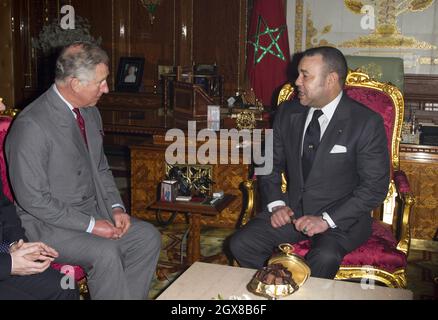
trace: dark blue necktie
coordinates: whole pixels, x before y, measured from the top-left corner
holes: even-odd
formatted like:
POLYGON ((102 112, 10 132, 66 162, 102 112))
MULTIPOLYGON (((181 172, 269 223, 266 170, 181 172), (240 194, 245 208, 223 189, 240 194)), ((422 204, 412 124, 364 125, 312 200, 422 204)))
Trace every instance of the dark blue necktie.
POLYGON ((9 253, 9 245, 6 243, 0 243, 0 253, 9 253))
POLYGON ((303 145, 302 164, 303 178, 305 182, 312 167, 315 155, 320 142, 321 132, 320 125, 318 119, 324 113, 320 110, 315 110, 312 119, 307 128, 304 138, 303 145))

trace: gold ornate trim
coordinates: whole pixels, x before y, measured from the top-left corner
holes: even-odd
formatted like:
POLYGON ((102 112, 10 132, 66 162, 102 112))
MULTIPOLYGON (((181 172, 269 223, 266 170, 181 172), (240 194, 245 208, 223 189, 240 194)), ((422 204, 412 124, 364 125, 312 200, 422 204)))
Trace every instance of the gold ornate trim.
POLYGON ((89 295, 89 291, 87 283, 87 280, 85 276, 83 279, 78 282, 79 290, 80 295, 81 299, 88 299, 89 295))
POLYGON ((2 111, 0 111, 0 116, 6 116, 10 117, 15 118, 16 116, 21 110, 17 109, 6 109, 2 111))
POLYGON ((277 102, 277 105, 279 105, 283 102, 289 100, 292 95, 294 91, 294 90, 293 86, 289 83, 288 83, 284 85, 280 91, 277 102))
POLYGON ((402 215, 401 230, 400 239, 397 245, 397 250, 402 251, 406 255, 408 255, 410 247, 410 238, 411 240, 410 231, 410 214, 412 206, 415 204, 415 197, 411 194, 405 194, 401 193, 400 195, 402 198, 403 205, 402 211, 403 209, 402 215))
POLYGON ((371 266, 367 267, 359 266, 341 266, 335 277, 336 280, 364 279, 371 279, 382 283, 391 288, 399 288, 403 289, 407 287, 406 272, 404 268, 395 270, 397 271, 391 273, 371 266))
POLYGON ((302 45, 303 33, 303 23, 304 9, 304 5, 303 0, 296 0, 295 24, 295 42, 294 46, 295 48, 295 52, 299 52, 303 51, 302 45))
POLYGON ((250 179, 251 180, 248 180, 243 183, 243 187, 245 188, 247 196, 247 204, 241 220, 241 226, 245 225, 252 217, 254 214, 255 195, 255 191, 254 180, 250 179))
POLYGON ((255 114, 252 112, 248 111, 245 111, 238 113, 236 119, 236 128, 239 130, 251 130, 255 129, 256 125, 256 121, 255 114))

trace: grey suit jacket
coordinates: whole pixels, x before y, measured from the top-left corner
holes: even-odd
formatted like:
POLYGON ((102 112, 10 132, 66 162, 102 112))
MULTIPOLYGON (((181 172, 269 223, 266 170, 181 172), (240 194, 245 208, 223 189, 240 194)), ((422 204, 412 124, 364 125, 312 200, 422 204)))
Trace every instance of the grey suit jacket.
POLYGON ((85 232, 89 225, 91 216, 112 221, 112 205, 118 203, 123 205, 103 150, 103 133, 101 117, 96 107, 81 108, 81 113, 85 121, 88 144, 88 151, 72 112, 56 93, 52 87, 22 111, 12 125, 6 141, 6 152, 11 183, 16 197, 18 213, 30 239, 41 239, 41 233, 50 232, 53 227, 85 232))
POLYGON ((296 100, 282 104, 279 109, 274 122, 274 149, 273 170, 271 174, 260 178, 261 191, 268 203, 278 200, 284 200, 295 212, 297 218, 303 215, 319 215, 326 211, 338 227, 345 232, 350 232, 357 228, 365 228, 371 230, 371 223, 370 212, 381 204, 385 198, 388 190, 390 170, 387 140, 382 119, 380 115, 351 99, 344 93, 342 98, 323 136, 317 151, 312 168, 306 181, 303 182, 301 156, 302 141, 305 122, 309 108, 302 105, 296 100), (288 180, 288 192, 286 196, 282 194, 280 189, 282 172, 286 173, 288 180), (347 153, 330 153, 335 145, 345 146, 347 153))

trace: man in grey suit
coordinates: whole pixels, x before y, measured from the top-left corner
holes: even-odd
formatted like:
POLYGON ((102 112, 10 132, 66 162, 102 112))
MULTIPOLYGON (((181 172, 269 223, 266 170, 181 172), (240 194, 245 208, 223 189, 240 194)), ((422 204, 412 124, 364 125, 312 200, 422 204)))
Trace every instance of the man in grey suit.
POLYGON ((102 94, 108 93, 107 78, 109 74, 107 54, 97 46, 86 43, 76 43, 63 50, 57 61, 55 84, 46 92, 22 111, 11 127, 6 143, 6 153, 12 186, 16 197, 18 212, 29 240, 43 242, 57 249, 59 256, 57 262, 82 266, 88 275, 88 285, 92 299, 146 299, 158 259, 160 248, 160 234, 152 225, 129 216, 126 212, 104 154, 102 121, 98 110, 95 106, 102 94))
POLYGON ((295 243, 308 238, 311 242, 311 248, 305 258, 311 269, 312 277, 334 278, 345 255, 364 243, 371 234, 371 211, 380 205, 385 198, 389 184, 389 159, 387 141, 382 117, 344 94, 343 88, 347 74, 347 66, 344 56, 339 50, 329 47, 319 47, 305 51, 299 65, 299 76, 296 82, 299 101, 289 101, 280 106, 274 121, 273 171, 269 175, 260 177, 260 187, 268 207, 230 238, 230 246, 233 254, 242 267, 261 268, 271 255, 275 247, 284 242, 295 243), (281 172, 287 173, 288 191, 286 195, 281 194, 281 172))

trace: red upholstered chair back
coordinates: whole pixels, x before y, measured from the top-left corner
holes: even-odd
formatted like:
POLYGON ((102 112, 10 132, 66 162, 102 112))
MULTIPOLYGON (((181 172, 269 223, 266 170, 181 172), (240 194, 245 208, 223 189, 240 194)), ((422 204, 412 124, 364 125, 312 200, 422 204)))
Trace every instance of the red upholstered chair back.
POLYGON ((363 87, 359 87, 347 86, 344 91, 348 96, 357 101, 361 103, 381 115, 384 121, 385 128, 388 141, 388 149, 391 155, 391 143, 393 135, 394 123, 395 114, 394 105, 389 96, 384 92, 369 88, 363 87))
POLYGON ((1 149, 0 156, 0 175, 3 188, 3 192, 10 201, 13 202, 13 198, 11 190, 9 184, 6 162, 4 152, 4 142, 9 128, 12 122, 12 117, 0 115, 0 145, 1 149))
POLYGON ((403 111, 404 104, 403 97, 400 91, 396 90, 391 86, 385 83, 375 82, 371 80, 357 79, 357 77, 363 77, 364 74, 356 72, 350 72, 347 78, 344 92, 350 97, 366 106, 381 115, 383 119, 388 143, 388 149, 391 161, 391 177, 393 172, 399 169, 399 139, 401 132, 403 117, 403 111))

